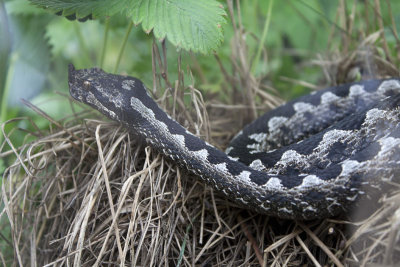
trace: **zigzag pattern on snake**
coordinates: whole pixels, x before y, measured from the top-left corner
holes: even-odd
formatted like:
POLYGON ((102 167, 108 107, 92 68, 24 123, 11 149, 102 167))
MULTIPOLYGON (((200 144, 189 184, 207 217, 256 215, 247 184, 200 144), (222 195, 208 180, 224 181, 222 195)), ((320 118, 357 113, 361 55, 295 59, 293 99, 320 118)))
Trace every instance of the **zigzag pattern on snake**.
POLYGON ((371 80, 333 87, 318 91, 287 103, 265 114, 243 129, 232 141, 225 153, 221 151, 189 132, 162 110, 150 96, 142 82, 133 77, 110 74, 96 68, 76 70, 71 64, 69 70, 69 81, 70 93, 74 99, 89 105, 110 118, 121 123, 133 133, 145 139, 147 143, 188 170, 197 175, 207 183, 233 201, 246 208, 277 217, 302 220, 333 216, 347 210, 362 196, 368 194, 369 188, 379 188, 383 180, 399 180, 400 172, 400 79, 371 80))

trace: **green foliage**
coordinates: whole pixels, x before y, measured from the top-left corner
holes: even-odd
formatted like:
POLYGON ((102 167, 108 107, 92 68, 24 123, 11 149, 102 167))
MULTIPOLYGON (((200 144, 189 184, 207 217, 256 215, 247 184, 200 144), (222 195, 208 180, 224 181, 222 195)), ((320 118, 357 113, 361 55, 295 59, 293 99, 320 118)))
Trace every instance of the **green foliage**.
POLYGON ((83 1, 75 0, 28 0, 38 6, 49 10, 55 12, 61 11, 63 16, 74 15, 78 18, 82 18, 91 15, 96 18, 100 17, 111 16, 118 12, 120 12, 125 9, 128 4, 129 4, 130 0, 87 0, 83 1))
POLYGON ((218 48, 223 38, 222 30, 222 26, 225 22, 224 16, 225 12, 222 6, 216 0, 171 0, 167 1, 145 0, 91 0, 87 1, 71 0, 29 0, 33 3, 39 6, 55 12, 60 12, 64 16, 74 15, 78 18, 83 18, 91 15, 95 18, 111 16, 117 13, 125 13, 136 24, 141 23, 144 30, 148 33, 152 31, 157 39, 162 39, 166 38, 173 44, 178 47, 196 52, 208 53, 218 48))
POLYGON ((45 13, 46 12, 41 9, 39 9, 32 5, 26 0, 12 0, 14 1, 9 1, 6 3, 6 7, 8 14, 17 15, 26 15, 24 16, 31 15, 36 15, 45 13))
POLYGON ((14 43, 11 55, 11 65, 14 75, 11 76, 10 87, 9 89, 11 98, 9 100, 9 104, 13 105, 19 102, 20 95, 26 98, 30 98, 36 94, 42 89, 47 78, 46 75, 49 69, 50 63, 50 56, 49 47, 44 37, 45 35, 45 28, 49 21, 49 19, 45 17, 39 17, 32 21, 28 16, 10 16, 11 31, 13 32, 13 41, 14 43), (29 91, 25 90, 29 87, 29 91))

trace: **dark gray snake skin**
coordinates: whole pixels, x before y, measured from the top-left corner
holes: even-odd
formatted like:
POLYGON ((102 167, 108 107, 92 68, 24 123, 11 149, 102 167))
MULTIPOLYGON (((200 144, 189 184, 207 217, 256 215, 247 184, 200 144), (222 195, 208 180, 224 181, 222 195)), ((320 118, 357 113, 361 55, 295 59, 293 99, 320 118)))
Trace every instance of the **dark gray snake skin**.
POLYGON ((302 220, 334 216, 350 209, 351 205, 370 189, 379 189, 383 180, 398 180, 400 175, 400 79, 373 80, 343 85, 319 91, 290 102, 267 113, 243 129, 233 140, 225 153, 217 149, 189 132, 160 109, 150 96, 142 82, 133 77, 110 74, 97 68, 77 70, 70 64, 69 73, 69 82, 70 92, 73 98, 91 106, 112 119, 121 123, 134 133, 144 138, 147 143, 200 177, 207 183, 236 203, 246 208, 277 217, 302 220))

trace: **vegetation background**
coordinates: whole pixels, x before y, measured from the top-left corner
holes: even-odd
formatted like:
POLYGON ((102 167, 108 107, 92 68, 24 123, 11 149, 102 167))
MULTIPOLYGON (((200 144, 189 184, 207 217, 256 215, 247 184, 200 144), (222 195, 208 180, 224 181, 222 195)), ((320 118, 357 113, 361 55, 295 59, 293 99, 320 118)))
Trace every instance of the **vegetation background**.
MULTIPOLYGON (((98 66, 109 72, 128 74, 140 78, 158 96, 162 96, 168 86, 174 87, 175 81, 181 81, 180 86, 191 85, 200 90, 211 108, 221 106, 242 108, 245 112, 231 127, 233 132, 217 142, 223 148, 228 138, 253 118, 281 102, 323 87, 361 79, 390 76, 398 76, 400 42, 397 33, 400 23, 400 1, 381 0, 361 1, 328 0, 240 1, 189 0, 171 1, 184 10, 175 17, 173 12, 161 18, 151 13, 152 1, 102 1, 0 0, 0 117, 3 133, 24 129, 13 132, 12 143, 16 148, 34 140, 38 136, 26 134, 57 127, 56 121, 62 121, 72 114, 81 111, 83 107, 72 104, 68 99, 67 66, 72 62, 77 69, 98 66), (185 28, 188 17, 204 23, 201 41, 194 33, 185 28), (149 4, 147 10, 123 8, 125 3, 136 3, 149 4), (26 107, 20 98, 25 98, 44 112, 36 112, 34 107, 26 107), (27 117, 29 120, 16 120, 11 123, 2 124, 17 117, 27 117), (254 86, 266 92, 251 91, 254 86), (39 8, 31 3, 47 8, 39 8), (254 98, 249 100, 249 94, 254 98)), ((0 232, 1 262, 7 266, 14 260, 15 254, 10 245, 15 238, 10 225, 6 223, 4 203, 0 203, 0 232)), ((10 144, 0 134, 0 175, 14 162, 15 158, 10 152, 10 144)), ((190 97, 183 96, 184 105, 190 106, 190 97)))

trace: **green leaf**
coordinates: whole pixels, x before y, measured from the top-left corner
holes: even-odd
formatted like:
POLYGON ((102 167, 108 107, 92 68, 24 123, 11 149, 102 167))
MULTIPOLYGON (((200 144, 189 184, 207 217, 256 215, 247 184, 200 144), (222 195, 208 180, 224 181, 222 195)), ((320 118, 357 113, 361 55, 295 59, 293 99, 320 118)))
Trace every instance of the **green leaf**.
POLYGON ((226 23, 225 17, 226 13, 222 5, 215 0, 111 0, 88 0, 84 1, 76 0, 29 0, 36 5, 54 12, 62 12, 61 15, 66 16, 74 15, 79 19, 90 15, 94 18, 100 17, 111 16, 119 12, 125 13, 132 19, 135 24, 142 24, 143 29, 148 33, 152 31, 157 39, 162 39, 166 38, 173 44, 178 47, 196 52, 207 53, 217 48, 223 40, 222 24, 226 23))
POLYGON ((44 12, 45 11, 36 8, 32 5, 30 4, 28 0, 12 0, 14 1, 9 1, 5 3, 8 14, 13 15, 34 15, 43 14, 44 12))
POLYGON ((87 0, 83 1, 79 0, 28 0, 38 6, 49 10, 55 13, 61 11, 62 11, 62 16, 67 16, 75 14, 77 18, 83 18, 91 14, 95 18, 101 17, 110 16, 118 12, 123 11, 132 0, 87 0))
POLYGON ((222 29, 222 24, 226 22, 224 17, 226 14, 223 8, 217 1, 213 0, 135 0, 126 13, 132 16, 132 20, 136 24, 142 23, 143 29, 147 32, 153 31, 156 38, 161 39, 168 38, 168 40, 176 46, 192 51, 206 53, 216 49, 221 43, 223 38, 222 29))

